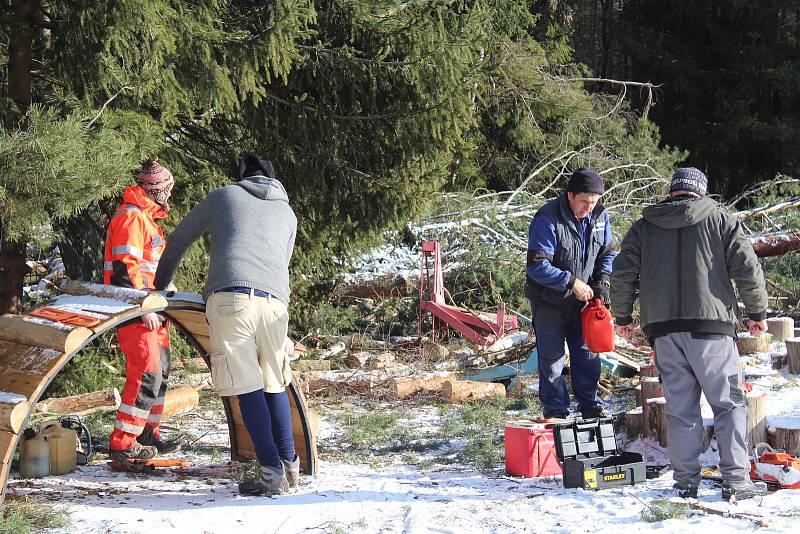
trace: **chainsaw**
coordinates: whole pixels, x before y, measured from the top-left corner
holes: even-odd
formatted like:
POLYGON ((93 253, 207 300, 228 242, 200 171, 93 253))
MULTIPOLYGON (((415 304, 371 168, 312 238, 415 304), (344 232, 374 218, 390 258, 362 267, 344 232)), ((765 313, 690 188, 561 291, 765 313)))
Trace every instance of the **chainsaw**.
POLYGON ((777 452, 769 445, 765 443, 758 443, 754 448, 753 458, 751 462, 750 479, 777 485, 784 489, 800 489, 800 460, 784 452, 777 452))

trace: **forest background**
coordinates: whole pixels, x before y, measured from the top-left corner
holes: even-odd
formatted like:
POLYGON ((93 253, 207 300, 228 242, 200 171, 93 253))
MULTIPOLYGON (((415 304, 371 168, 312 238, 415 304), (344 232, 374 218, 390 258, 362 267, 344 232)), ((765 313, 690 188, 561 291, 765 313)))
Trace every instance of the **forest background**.
MULTIPOLYGON (((4 0, 0 5, 0 121, 0 313, 20 311, 27 256, 57 242, 70 277, 100 281, 105 227, 135 169, 155 154, 177 177, 167 232, 212 189, 229 183, 239 155, 251 152, 272 160, 299 219, 298 236, 292 266, 292 330, 305 333, 317 323, 330 323, 333 288, 353 259, 394 232, 414 244, 406 224, 484 194, 555 196, 573 169, 587 165, 603 171, 621 232, 647 203, 657 200, 676 165, 693 165, 708 173, 711 191, 725 200, 758 188, 760 194, 796 198, 800 142, 800 5, 790 1, 523 0, 278 0, 270 2, 207 0, 4 0), (779 176, 771 190, 758 186, 779 176)), ((510 258, 471 264, 462 284, 483 285, 488 291, 453 292, 474 306, 500 298, 523 301, 524 251, 510 258)), ((206 273, 208 242, 199 242, 189 253, 176 280, 183 291, 199 291, 206 273)), ((777 266, 790 280, 798 265, 796 253, 777 266)), ((523 240, 525 221, 516 221, 523 240)))

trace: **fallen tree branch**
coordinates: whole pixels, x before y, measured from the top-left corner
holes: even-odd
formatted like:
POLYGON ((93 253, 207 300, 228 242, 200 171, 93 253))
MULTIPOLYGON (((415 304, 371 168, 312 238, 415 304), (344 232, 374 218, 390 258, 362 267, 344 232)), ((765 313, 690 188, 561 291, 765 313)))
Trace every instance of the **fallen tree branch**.
POLYGON ((757 516, 749 514, 725 511, 718 510, 699 503, 690 503, 690 508, 722 517, 727 517, 751 521, 761 528, 767 528, 771 525, 769 522, 757 516))

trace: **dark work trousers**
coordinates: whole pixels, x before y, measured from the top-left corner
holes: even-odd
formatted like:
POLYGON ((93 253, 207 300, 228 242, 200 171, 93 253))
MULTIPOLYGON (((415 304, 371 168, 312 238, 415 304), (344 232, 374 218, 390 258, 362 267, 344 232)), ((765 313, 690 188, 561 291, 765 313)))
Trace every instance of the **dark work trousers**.
POLYGON ((538 355, 539 379, 539 397, 542 404, 544 418, 569 413, 570 397, 562 373, 565 362, 565 340, 569 348, 570 360, 570 370, 573 393, 578 403, 580 412, 602 406, 597 394, 601 365, 598 354, 590 352, 585 345, 580 318, 580 310, 577 306, 571 307, 557 307, 542 303, 535 305, 531 300, 531 305, 538 355))
POLYGON ((699 485, 701 477, 699 457, 702 452, 704 430, 700 404, 701 389, 714 413, 714 433, 719 444, 720 470, 725 481, 734 482, 749 479, 750 467, 746 436, 747 409, 742 385, 738 353, 734 338, 717 334, 694 334, 681 332, 668 334, 655 339, 655 359, 661 378, 666 401, 667 436, 674 480, 680 483, 699 485))

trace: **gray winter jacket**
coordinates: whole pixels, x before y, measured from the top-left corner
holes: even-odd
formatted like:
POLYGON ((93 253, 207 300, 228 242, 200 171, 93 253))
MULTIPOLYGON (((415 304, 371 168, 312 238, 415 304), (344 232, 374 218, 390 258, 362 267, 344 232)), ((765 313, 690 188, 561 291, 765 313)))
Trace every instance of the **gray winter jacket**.
POLYGON ((278 180, 261 176, 250 176, 237 183, 214 190, 184 218, 169 237, 167 246, 160 260, 155 280, 155 287, 162 290, 171 280, 185 250, 205 232, 209 232, 211 246, 209 271, 203 294, 205 299, 216 290, 232 286, 241 286, 266 291, 288 305, 290 295, 288 266, 293 252, 297 223, 296 217, 288 202, 286 191, 278 180))
POLYGON ((611 280, 611 305, 618 325, 630 325, 633 305, 638 290, 640 301, 640 325, 647 336, 656 337, 673 332, 719 333, 733 336, 739 316, 732 280, 735 281, 750 320, 766 319, 767 296, 763 274, 759 261, 737 218, 707 197, 700 198, 685 196, 669 199, 644 209, 642 218, 635 222, 622 242, 619 254, 614 261, 611 280))

